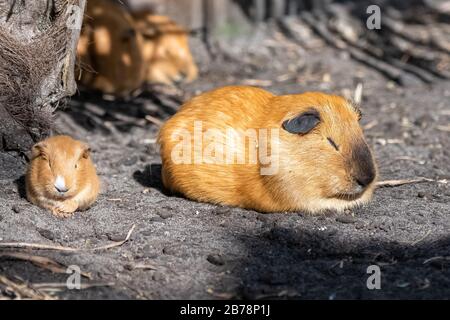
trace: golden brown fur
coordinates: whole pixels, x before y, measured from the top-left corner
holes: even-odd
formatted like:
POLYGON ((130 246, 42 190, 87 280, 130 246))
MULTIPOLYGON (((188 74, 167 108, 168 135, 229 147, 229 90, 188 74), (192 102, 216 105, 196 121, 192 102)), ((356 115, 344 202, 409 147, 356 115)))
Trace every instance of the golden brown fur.
MULTIPOLYGON (((161 148, 163 182, 166 188, 194 200, 241 207, 266 212, 273 212, 302 210, 316 212, 326 209, 343 210, 369 201, 373 193, 376 171, 373 159, 365 141, 362 130, 358 122, 358 115, 351 104, 341 97, 315 92, 293 95, 277 96, 258 88, 239 86, 231 86, 214 90, 200 95, 188 102, 162 127, 159 137, 161 148), (279 132, 279 140, 269 144, 269 150, 278 157, 278 167, 274 174, 261 175, 261 168, 268 166, 259 160, 252 164, 249 159, 243 164, 236 163, 232 164, 220 162, 209 164, 202 162, 195 163, 195 157, 204 155, 209 141, 206 137, 200 148, 190 148, 191 152, 189 163, 180 163, 174 160, 174 155, 179 155, 180 148, 180 136, 188 137, 194 144, 194 121, 201 121, 203 134, 209 129, 219 129, 221 136, 228 127, 242 133, 249 129, 270 128, 279 132), (308 111, 312 108, 316 109, 320 115, 320 123, 307 134, 293 134, 281 128, 284 121, 308 111), (354 180, 361 176, 367 178, 364 189, 359 188, 354 180), (331 144, 329 139, 333 139, 338 150, 331 144)), ((252 148, 256 150, 262 148, 262 144, 247 142, 245 146, 227 143, 224 137, 223 147, 214 148, 212 154, 220 159, 227 148, 238 154, 248 155, 252 148)))
POLYGON ((87 4, 83 26, 77 49, 78 58, 81 69, 80 83, 89 88, 118 96, 126 96, 141 86, 144 81, 145 73, 145 64, 142 51, 143 41, 142 35, 136 31, 133 20, 129 13, 120 5, 107 0, 88 0, 87 4))
POLYGON ((67 217, 77 210, 85 210, 95 201, 99 193, 100 185, 95 168, 91 160, 89 147, 85 144, 70 137, 66 136, 55 136, 33 145, 31 159, 26 175, 26 189, 27 199, 34 204, 51 211, 55 216, 62 217, 67 217), (66 190, 63 194, 56 187, 66 190))
POLYGON ((188 35, 184 29, 169 18, 165 16, 155 15, 148 11, 140 11, 132 14, 137 28, 144 38, 143 49, 143 54, 146 65, 146 82, 153 83, 172 84, 183 79, 188 83, 196 79, 198 75, 198 70, 189 48, 188 35))

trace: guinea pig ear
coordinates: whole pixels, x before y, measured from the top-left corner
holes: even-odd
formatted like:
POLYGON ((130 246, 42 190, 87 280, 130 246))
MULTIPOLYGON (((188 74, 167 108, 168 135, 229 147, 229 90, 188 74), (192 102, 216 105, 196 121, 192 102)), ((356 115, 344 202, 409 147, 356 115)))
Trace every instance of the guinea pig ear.
POLYGON ((291 133, 296 134, 305 134, 312 130, 320 121, 320 117, 319 113, 315 110, 310 110, 292 118, 284 121, 282 125, 283 129, 291 133))
POLYGON ((89 158, 91 150, 92 149, 88 146, 87 145, 83 146, 83 148, 82 157, 86 159, 89 158))
POLYGON ((34 144, 31 150, 31 160, 36 158, 42 155, 43 155, 46 144, 42 142, 41 142, 34 144))

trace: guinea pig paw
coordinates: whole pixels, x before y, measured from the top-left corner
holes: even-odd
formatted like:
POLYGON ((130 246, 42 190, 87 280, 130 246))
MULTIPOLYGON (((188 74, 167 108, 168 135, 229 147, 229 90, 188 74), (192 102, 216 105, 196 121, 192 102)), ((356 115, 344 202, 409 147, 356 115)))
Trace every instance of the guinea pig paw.
POLYGON ((78 206, 78 205, 75 201, 71 200, 66 200, 58 205, 54 208, 52 209, 52 213, 56 216, 61 218, 65 218, 70 216, 77 210, 78 206))

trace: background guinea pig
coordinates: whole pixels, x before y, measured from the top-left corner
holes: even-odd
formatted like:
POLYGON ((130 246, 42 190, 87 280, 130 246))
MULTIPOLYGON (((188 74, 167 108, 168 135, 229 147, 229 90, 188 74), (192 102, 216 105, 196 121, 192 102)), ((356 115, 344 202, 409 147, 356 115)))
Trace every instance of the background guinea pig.
POLYGON ((88 88, 98 90, 102 92, 119 96, 127 96, 143 84, 145 76, 145 64, 142 53, 143 38, 140 33, 136 31, 132 17, 121 5, 107 0, 88 0, 81 33, 77 48, 78 63, 80 67, 77 73, 80 83, 88 88))
POLYGON ((87 145, 68 136, 54 136, 36 144, 32 148, 31 155, 31 159, 26 176, 26 189, 27 199, 32 203, 36 205, 49 210, 55 215, 61 217, 66 217, 78 210, 85 210, 95 201, 99 193, 100 185, 96 171, 90 157, 90 150, 87 145))
POLYGON ((242 207, 264 212, 273 212, 301 210, 316 212, 326 209, 342 210, 367 202, 372 196, 376 174, 376 166, 359 124, 360 111, 342 97, 318 93, 277 96, 258 88, 239 86, 230 86, 210 91, 194 98, 188 102, 162 127, 159 137, 161 148, 163 182, 166 188, 195 200, 242 207), (230 130, 237 136, 245 137, 244 144, 230 138, 230 130), (260 134, 265 132, 269 136, 265 144, 260 134), (270 157, 260 157, 267 152, 270 157), (239 163, 236 159, 246 160, 239 163))
POLYGON ((144 39, 143 52, 144 59, 146 63, 146 81, 149 83, 160 83, 169 85, 181 81, 190 82, 196 79, 198 75, 198 69, 189 48, 188 37, 188 33, 182 27, 178 25, 167 16, 154 15, 151 11, 144 10, 133 13, 134 22, 138 31, 142 34, 144 39))

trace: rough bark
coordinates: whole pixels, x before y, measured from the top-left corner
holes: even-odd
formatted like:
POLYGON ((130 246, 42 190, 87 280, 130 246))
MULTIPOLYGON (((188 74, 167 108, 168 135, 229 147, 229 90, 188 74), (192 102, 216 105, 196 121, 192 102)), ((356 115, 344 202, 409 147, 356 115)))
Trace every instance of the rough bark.
POLYGON ((79 34, 79 28, 77 17, 84 12, 85 0, 0 0, 0 152, 6 152, 13 151, 21 153, 27 152, 33 143, 49 135, 52 129, 53 111, 62 103, 64 98, 73 94, 76 90, 74 75, 75 52, 79 34))

